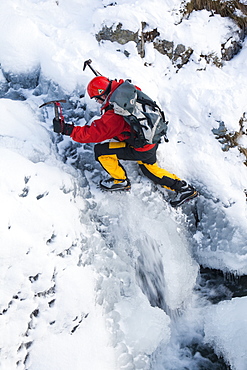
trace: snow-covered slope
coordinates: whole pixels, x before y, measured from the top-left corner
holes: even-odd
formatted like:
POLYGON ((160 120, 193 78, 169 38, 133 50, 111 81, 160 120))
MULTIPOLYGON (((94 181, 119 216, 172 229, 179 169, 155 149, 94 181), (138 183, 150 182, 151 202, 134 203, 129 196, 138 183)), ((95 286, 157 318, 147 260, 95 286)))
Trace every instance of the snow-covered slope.
MULTIPOLYGON (((241 319, 246 306, 245 298, 222 303, 214 307, 197 293, 196 288, 199 265, 237 274, 247 274, 246 239, 246 199, 244 191, 247 183, 246 159, 236 146, 225 152, 212 131, 223 121, 229 132, 239 131, 239 121, 246 111, 246 58, 247 46, 245 42, 240 53, 220 69, 206 62, 200 54, 220 53, 220 44, 236 31, 236 26, 231 20, 203 11, 195 12, 181 23, 180 2, 149 1, 135 2, 123 0, 112 6, 106 1, 52 0, 3 0, 0 5, 0 63, 1 115, 0 138, 1 259, 0 342, 0 369, 62 370, 75 369, 105 370, 128 369, 198 369, 202 364, 210 369, 214 366, 196 354, 187 356, 191 343, 207 343, 237 370, 245 369, 247 362, 245 341, 239 339, 237 347, 229 344, 225 338, 245 337, 246 323, 241 319), (129 78, 161 104, 169 120, 169 142, 159 145, 158 159, 161 166, 194 184, 201 193, 196 207, 188 205, 176 211, 170 208, 157 188, 141 175, 135 163, 124 164, 132 182, 132 191, 126 194, 102 194, 96 185, 103 174, 93 157, 93 144, 77 144, 52 132, 53 107, 38 108, 44 101, 65 98, 69 101, 64 106, 66 119, 82 125, 97 112, 97 105, 85 95, 85 87, 93 76, 90 70, 82 70, 84 61, 90 58, 101 73, 111 78, 129 78), (105 25, 119 24, 136 33, 144 21, 151 29, 158 28, 162 38, 193 48, 194 52, 188 64, 177 71, 168 57, 160 54, 151 43, 145 45, 145 59, 139 57, 134 41, 122 45, 108 41, 96 42, 95 34, 105 25), (225 315, 229 330, 225 330, 222 311, 225 315), (233 318, 233 308, 239 311, 239 318, 233 318)), ((246 147, 246 135, 242 135, 240 144, 246 147)))

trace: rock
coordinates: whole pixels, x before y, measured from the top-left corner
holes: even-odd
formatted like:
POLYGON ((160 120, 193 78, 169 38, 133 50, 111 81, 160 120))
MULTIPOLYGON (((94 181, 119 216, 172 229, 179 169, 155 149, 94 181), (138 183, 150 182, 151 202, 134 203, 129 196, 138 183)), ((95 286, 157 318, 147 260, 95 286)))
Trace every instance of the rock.
POLYGON ((136 32, 131 31, 122 29, 122 25, 120 22, 116 27, 115 31, 114 29, 113 31, 113 24, 111 27, 103 26, 102 30, 97 34, 96 33, 96 38, 99 43, 102 40, 108 40, 113 42, 115 41, 122 45, 123 45, 130 41, 135 41, 133 42, 138 43, 139 40, 138 31, 136 32))

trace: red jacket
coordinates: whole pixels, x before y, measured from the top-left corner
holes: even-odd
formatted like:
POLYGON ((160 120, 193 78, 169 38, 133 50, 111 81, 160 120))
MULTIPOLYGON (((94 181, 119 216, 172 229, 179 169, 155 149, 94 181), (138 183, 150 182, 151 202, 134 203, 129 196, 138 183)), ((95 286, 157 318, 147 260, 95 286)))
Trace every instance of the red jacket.
MULTIPOLYGON (((97 143, 114 138, 120 141, 126 141, 130 136, 130 125, 126 122, 122 116, 115 114, 113 110, 109 109, 104 113, 102 114, 101 118, 94 120, 91 125, 79 126, 75 126, 70 136, 75 141, 82 143, 97 143)), ((109 100, 111 95, 115 89, 125 81, 120 79, 119 82, 113 80, 112 82, 111 91, 101 109, 103 112, 109 105, 109 100)), ((149 144, 141 148, 135 148, 135 150, 140 151, 145 151, 149 150, 155 146, 155 144, 149 144)))

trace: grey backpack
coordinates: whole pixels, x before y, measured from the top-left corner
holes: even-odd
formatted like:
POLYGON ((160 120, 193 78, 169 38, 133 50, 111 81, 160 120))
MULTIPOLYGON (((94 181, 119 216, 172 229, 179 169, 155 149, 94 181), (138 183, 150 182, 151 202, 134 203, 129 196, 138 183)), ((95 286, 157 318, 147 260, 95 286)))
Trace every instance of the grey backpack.
POLYGON ((165 119, 164 113, 152 99, 134 86, 129 80, 127 80, 119 86, 112 94, 110 98, 110 103, 116 114, 122 115, 125 120, 131 127, 131 136, 128 142, 135 147, 140 148, 147 144, 155 144, 159 142, 163 136, 166 142, 168 140, 166 136, 168 123, 165 119))

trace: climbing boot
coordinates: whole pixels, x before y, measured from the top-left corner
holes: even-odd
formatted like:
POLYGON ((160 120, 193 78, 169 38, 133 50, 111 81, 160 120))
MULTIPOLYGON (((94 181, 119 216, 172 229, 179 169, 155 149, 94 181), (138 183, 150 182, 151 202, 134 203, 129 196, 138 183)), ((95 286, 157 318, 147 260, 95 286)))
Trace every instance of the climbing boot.
POLYGON ((176 191, 176 196, 172 201, 171 199, 170 203, 172 207, 176 207, 181 205, 185 202, 190 200, 198 196, 198 192, 190 185, 189 185, 184 181, 182 181, 182 185, 180 189, 176 191))
POLYGON ((104 180, 100 181, 100 186, 102 190, 109 191, 113 191, 128 190, 132 187, 131 186, 129 179, 121 180, 116 179, 112 178, 111 178, 104 180))

